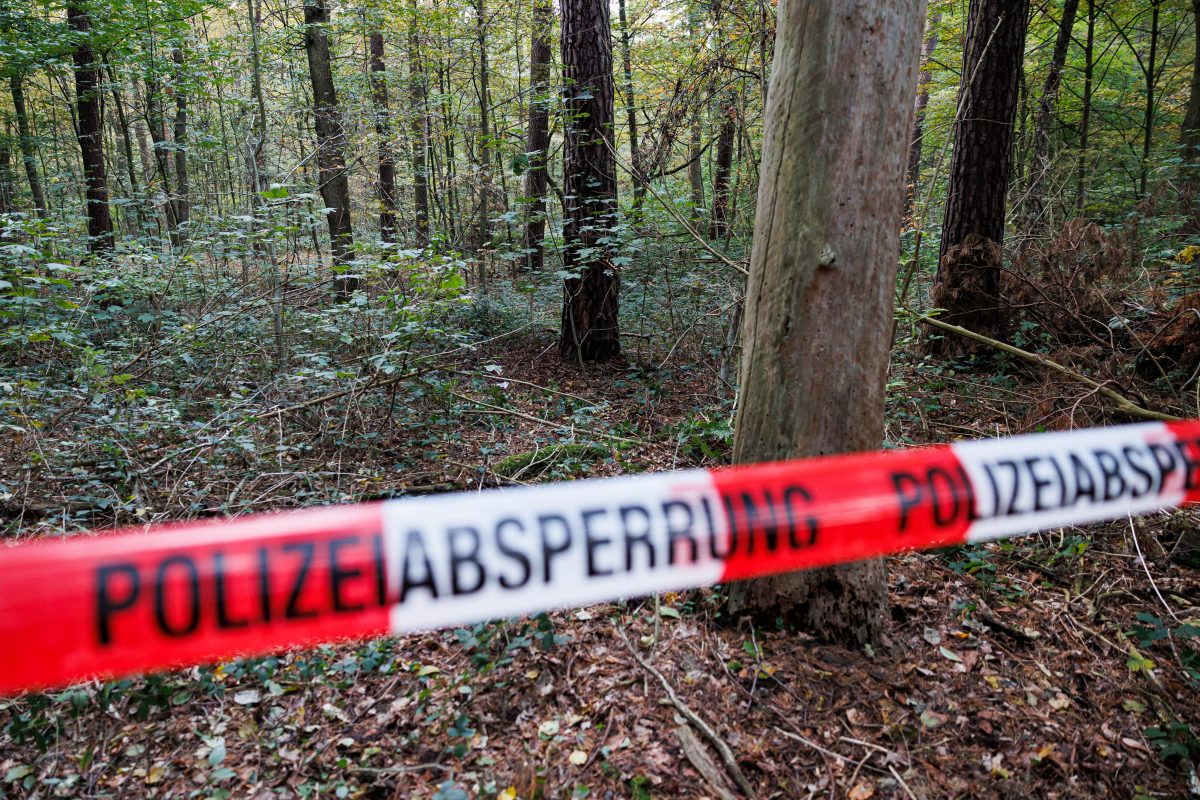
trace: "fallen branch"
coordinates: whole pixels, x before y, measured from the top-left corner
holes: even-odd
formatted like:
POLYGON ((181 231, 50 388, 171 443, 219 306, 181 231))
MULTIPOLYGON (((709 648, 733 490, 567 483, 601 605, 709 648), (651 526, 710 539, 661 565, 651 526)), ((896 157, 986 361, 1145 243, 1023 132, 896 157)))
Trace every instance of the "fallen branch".
POLYGON ((672 703, 681 714, 710 742, 720 755, 727 771, 747 798, 754 798, 755 794, 748 780, 738 765, 735 755, 730 747, 710 726, 679 698, 667 678, 647 662, 637 651, 623 632, 618 631, 637 663, 660 682, 672 703))
POLYGON ((1150 410, 1136 404, 1123 395, 1088 377, 1068 367, 1039 354, 1027 351, 965 328, 942 321, 928 315, 911 312, 917 320, 932 327, 956 334, 1052 370, 1076 382, 1087 386, 1112 401, 1120 411, 1138 418, 1161 421, 1182 421, 1181 417, 1150 410))

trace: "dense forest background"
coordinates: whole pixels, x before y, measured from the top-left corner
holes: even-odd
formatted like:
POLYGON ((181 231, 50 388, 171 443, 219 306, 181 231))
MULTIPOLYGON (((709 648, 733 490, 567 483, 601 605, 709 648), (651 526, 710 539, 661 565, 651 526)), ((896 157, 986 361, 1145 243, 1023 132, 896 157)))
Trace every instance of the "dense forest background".
MULTIPOLYGON (((733 456, 746 298, 779 10, 770 0, 612 0, 610 9, 586 0, 404 0, 206 3, 201 0, 0 0, 0 535, 11 539, 320 504, 727 463, 733 456), (595 140, 571 139, 587 118, 604 125, 595 140), (606 80, 581 80, 588 63, 611 63, 606 80)), ((657 704, 615 629, 653 650, 682 694, 721 728, 761 796, 1027 796, 1178 797, 1196 791, 1198 651, 1196 516, 1186 511, 1142 523, 1057 531, 1014 544, 898 559, 886 582, 893 604, 883 645, 854 653, 779 629, 731 625, 722 589, 394 640, 290 654, 0 701, 0 796, 656 797, 737 795, 703 745, 676 732, 675 708, 657 704)), ((885 448, 1142 419, 1200 416, 1200 66, 1196 65, 1199 4, 1177 0, 930 0, 921 45, 907 169, 894 226, 900 232, 883 444, 885 448), (1012 107, 1011 147, 974 139, 980 159, 955 146, 977 107, 960 87, 978 77, 981 102, 1012 107), (987 239, 962 238, 960 221, 982 208, 1000 223, 987 239), (991 284, 955 283, 953 265, 975 265, 991 284)))

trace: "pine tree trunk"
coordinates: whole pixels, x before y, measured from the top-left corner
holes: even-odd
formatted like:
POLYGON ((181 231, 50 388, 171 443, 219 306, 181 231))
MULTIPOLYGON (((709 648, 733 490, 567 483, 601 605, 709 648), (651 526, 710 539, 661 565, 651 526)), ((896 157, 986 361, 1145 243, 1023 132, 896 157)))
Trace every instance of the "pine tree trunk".
POLYGON ((550 81, 551 75, 551 37, 553 21, 553 10, 550 0, 535 0, 533 11, 533 26, 530 55, 531 65, 531 96, 526 145, 529 163, 525 178, 524 194, 528 204, 524 232, 523 248, 525 259, 525 267, 528 272, 539 272, 543 269, 544 253, 542 242, 545 234, 547 208, 545 198, 548 187, 548 177, 546 159, 550 143, 549 132, 550 81))
POLYGON ((607 0, 561 0, 561 55, 566 98, 565 102, 564 193, 567 205, 563 231, 565 269, 579 276, 565 279, 559 354, 565 359, 582 362, 607 360, 620 354, 618 319, 619 274, 602 239, 611 231, 617 209, 617 186, 613 143, 614 97, 611 30, 607 0))
POLYGON ((304 10, 305 30, 304 38, 314 101, 314 114, 317 139, 317 159, 320 194, 326 208, 331 210, 326 216, 330 234, 333 265, 335 270, 335 298, 345 302, 359 287, 359 279, 345 274, 354 258, 354 245, 351 217, 348 172, 344 155, 345 137, 338 108, 332 73, 330 47, 328 34, 329 12, 324 0, 305 0, 304 10))
MULTIPOLYGON (((897 223, 909 143, 925 2, 905 0, 781 0, 766 120, 758 202, 745 313, 744 354, 734 450, 736 464, 878 448, 881 440, 899 238, 897 223)), ((877 640, 886 617, 886 572, 882 559, 749 581, 730 586, 730 611, 748 611, 772 620, 780 618, 826 640, 860 644, 877 640)))
POLYGON ((23 89, 23 76, 15 71, 10 77, 10 89, 19 140, 19 148, 35 211, 39 218, 44 218, 46 214, 46 201, 37 166, 37 156, 35 143, 31 130, 23 89))
MULTIPOLYGON (((937 276, 932 298, 934 306, 946 309, 945 320, 986 335, 1003 338, 1004 324, 999 288, 1007 193, 1012 166, 1012 152, 1029 5, 1028 0, 975 0, 970 7, 959 96, 966 95, 954 134, 954 146, 937 276)), ((954 355, 972 350, 971 342, 961 337, 931 337, 927 343, 931 353, 954 355)))
POLYGON ((114 248, 114 229, 108 199, 107 179, 103 147, 103 122, 99 68, 90 41, 91 20, 87 10, 76 0, 66 6, 67 23, 77 37, 73 54, 79 141, 85 184, 85 201, 88 224, 88 252, 93 255, 107 255, 114 248))
POLYGON ((380 239, 387 243, 396 242, 396 215, 397 209, 395 165, 391 152, 391 141, 390 114, 386 81, 385 51, 383 33, 375 32, 369 35, 371 93, 374 116, 374 126, 378 141, 378 188, 380 212, 380 239))

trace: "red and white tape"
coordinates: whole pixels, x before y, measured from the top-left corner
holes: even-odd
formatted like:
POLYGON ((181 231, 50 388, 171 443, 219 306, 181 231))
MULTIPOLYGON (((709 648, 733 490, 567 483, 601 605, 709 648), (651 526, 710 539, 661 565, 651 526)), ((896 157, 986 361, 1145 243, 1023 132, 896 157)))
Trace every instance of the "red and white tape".
POLYGON ((18 544, 0 549, 0 689, 7 694, 77 681, 230 658, 344 638, 415 631, 847 562, 904 551, 980 541, 1151 511, 1200 500, 1200 421, 1054 433, 725 469, 689 471, 420 498, 18 544))

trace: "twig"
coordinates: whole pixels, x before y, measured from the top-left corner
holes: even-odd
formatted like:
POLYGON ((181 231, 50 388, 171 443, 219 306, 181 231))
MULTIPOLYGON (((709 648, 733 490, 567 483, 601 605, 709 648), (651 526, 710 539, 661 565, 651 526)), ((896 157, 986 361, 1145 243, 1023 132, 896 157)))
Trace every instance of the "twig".
POLYGON ((1179 618, 1163 597, 1150 571, 1145 558, 1141 550, 1135 526, 1131 515, 1127 515, 1133 539, 1138 556, 1139 561, 1143 567, 1152 588, 1162 605, 1176 622, 1180 622, 1179 618))
POLYGON ((618 631, 636 662, 660 682, 676 709, 703 734, 718 752, 727 770, 747 798, 754 798, 755 794, 749 782, 738 765, 735 755, 727 743, 700 717, 689 707, 679 699, 673 687, 663 674, 650 665, 637 651, 624 632, 618 631))
MULTIPOLYGON (((513 416, 543 425, 558 428, 565 427, 566 423, 547 420, 513 409, 508 409, 450 391, 450 395, 461 400, 489 409, 493 412, 513 416)), ((602 437, 631 444, 640 444, 635 440, 604 432, 579 428, 582 432, 592 436, 602 437)))
POLYGON ((905 791, 911 800, 917 800, 916 796, 911 789, 896 770, 890 764, 888 768, 892 775, 905 791))
POLYGON ((1119 393, 1088 377, 1042 355, 1024 350, 968 329, 939 320, 933 317, 915 312, 911 312, 918 321, 936 328, 951 332, 1053 370, 1066 377, 1091 388, 1097 393, 1113 401, 1119 410, 1132 416, 1146 419, 1162 421, 1183 421, 1180 417, 1143 408, 1119 393))

